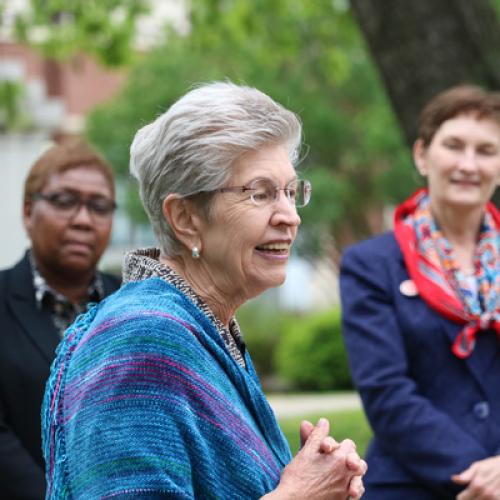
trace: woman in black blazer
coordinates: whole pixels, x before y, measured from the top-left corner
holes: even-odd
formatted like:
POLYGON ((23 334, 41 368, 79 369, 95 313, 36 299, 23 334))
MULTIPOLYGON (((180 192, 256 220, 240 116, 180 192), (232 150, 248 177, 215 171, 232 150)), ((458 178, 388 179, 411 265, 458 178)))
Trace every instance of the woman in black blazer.
POLYGON ((41 404, 50 367, 63 331, 77 314, 85 309, 88 302, 101 300, 119 287, 119 279, 96 271, 97 264, 108 243, 115 205, 113 175, 110 167, 92 148, 80 141, 72 141, 50 148, 33 165, 25 182, 23 213, 24 224, 31 241, 31 248, 15 267, 0 272, 0 498, 8 500, 37 500, 45 497, 44 465, 41 448, 41 404))

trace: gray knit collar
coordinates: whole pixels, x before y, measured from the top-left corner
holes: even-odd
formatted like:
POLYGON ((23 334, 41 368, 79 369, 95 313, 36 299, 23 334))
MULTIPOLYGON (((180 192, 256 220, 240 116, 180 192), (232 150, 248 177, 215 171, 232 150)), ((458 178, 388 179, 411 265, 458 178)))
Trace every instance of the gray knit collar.
POLYGON ((164 264, 159 260, 161 251, 157 248, 147 248, 130 251, 125 254, 122 272, 122 278, 123 284, 130 282, 141 281, 148 278, 156 277, 164 280, 175 287, 185 295, 207 316, 217 329, 231 355, 240 366, 246 367, 244 356, 245 346, 240 328, 235 317, 230 320, 229 329, 217 318, 208 305, 193 289, 184 278, 183 278, 170 267, 164 264))

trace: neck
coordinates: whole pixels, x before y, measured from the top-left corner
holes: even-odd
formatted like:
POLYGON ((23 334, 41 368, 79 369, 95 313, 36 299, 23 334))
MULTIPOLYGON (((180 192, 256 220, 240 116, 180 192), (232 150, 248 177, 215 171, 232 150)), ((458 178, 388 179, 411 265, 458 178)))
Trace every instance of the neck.
POLYGON ((72 273, 68 274, 60 271, 54 271, 44 266, 36 261, 37 269, 51 288, 64 296, 71 302, 75 304, 83 302, 87 299, 87 290, 95 274, 95 270, 93 269, 87 272, 72 273))
POLYGON ((441 230, 446 237, 452 244, 471 245, 475 246, 483 217, 485 208, 483 207, 472 209, 457 210, 456 207, 441 206, 439 207, 431 203, 431 210, 438 223, 441 230))
POLYGON ((239 306, 246 300, 234 294, 229 294, 218 288, 215 282, 203 265, 202 261, 187 260, 181 256, 173 258, 161 256, 160 261, 171 268, 185 280, 202 300, 206 303, 217 318, 228 328, 230 322, 239 306))
POLYGON ((484 212, 484 207, 472 210, 468 209, 460 211, 453 207, 436 207, 431 204, 431 210, 438 223, 443 234, 448 240, 452 246, 455 258, 458 264, 465 272, 469 272, 473 267, 474 257, 479 233, 484 212))

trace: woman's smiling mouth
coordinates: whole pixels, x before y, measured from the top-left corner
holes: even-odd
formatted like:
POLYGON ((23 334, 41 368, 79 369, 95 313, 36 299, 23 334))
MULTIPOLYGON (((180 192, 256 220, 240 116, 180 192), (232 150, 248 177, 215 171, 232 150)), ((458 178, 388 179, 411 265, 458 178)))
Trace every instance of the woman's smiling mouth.
POLYGON ((291 246, 290 242, 275 242, 271 243, 263 244, 255 247, 258 252, 266 257, 282 259, 284 258, 288 258, 291 246))

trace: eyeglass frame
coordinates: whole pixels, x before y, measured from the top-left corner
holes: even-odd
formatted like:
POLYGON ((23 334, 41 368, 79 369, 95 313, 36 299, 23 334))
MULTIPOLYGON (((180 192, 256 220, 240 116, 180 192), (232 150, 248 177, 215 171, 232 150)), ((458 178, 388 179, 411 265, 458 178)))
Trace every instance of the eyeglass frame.
MULTIPOLYGON (((308 191, 309 195, 306 202, 300 205, 293 203, 296 208, 302 208, 308 205, 310 201, 312 192, 312 186, 310 180, 300 179, 295 179, 289 183, 284 188, 280 188, 271 178, 261 177, 252 180, 247 185, 239 186, 232 186, 224 187, 212 190, 199 191, 188 196, 195 196, 199 194, 209 194, 217 192, 223 193, 226 192, 239 192, 243 193, 249 191, 254 191, 257 189, 251 187, 252 184, 259 181, 267 181, 274 186, 274 197, 269 204, 279 201, 280 191, 284 192, 289 202, 292 203, 292 197, 286 192, 291 190, 289 186, 293 183, 297 183, 297 185, 302 182, 308 191)), ((254 205, 259 207, 266 206, 266 203, 262 203, 256 202, 252 194, 250 194, 250 199, 254 205)))
POLYGON ((112 199, 101 195, 93 195, 89 197, 83 197, 77 192, 70 190, 64 190, 47 193, 36 192, 30 195, 30 199, 34 201, 46 201, 53 209, 62 214, 66 214, 68 218, 74 217, 81 209, 84 206, 94 221, 98 222, 111 218, 114 212, 118 207, 117 203, 112 199), (68 209, 56 205, 54 197, 62 194, 69 194, 75 197, 76 202, 74 206, 68 209), (105 213, 96 211, 91 202, 97 199, 95 198, 110 201, 110 209, 105 213))

